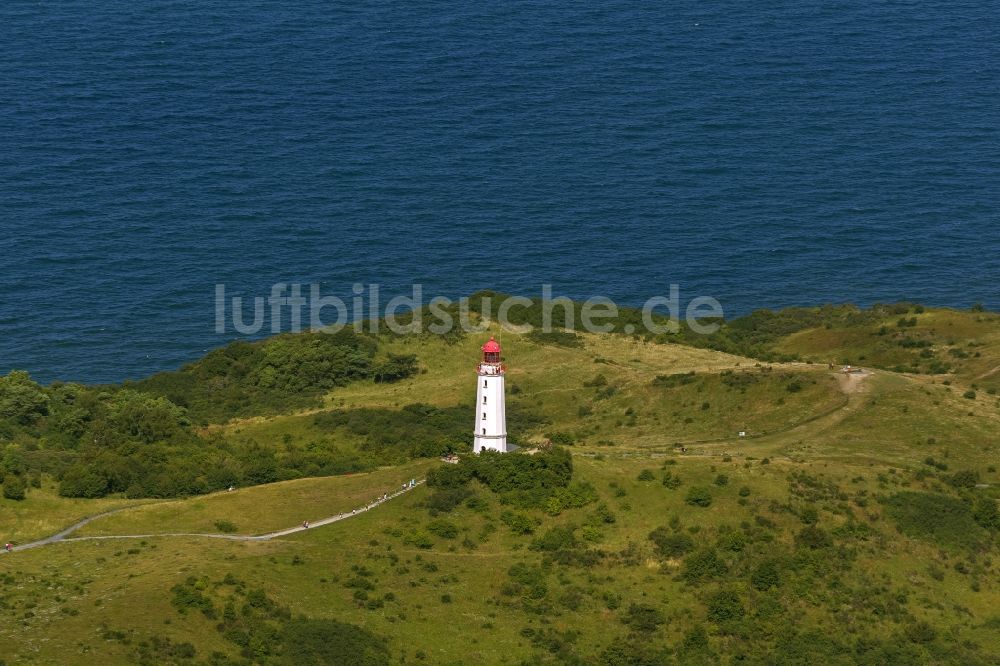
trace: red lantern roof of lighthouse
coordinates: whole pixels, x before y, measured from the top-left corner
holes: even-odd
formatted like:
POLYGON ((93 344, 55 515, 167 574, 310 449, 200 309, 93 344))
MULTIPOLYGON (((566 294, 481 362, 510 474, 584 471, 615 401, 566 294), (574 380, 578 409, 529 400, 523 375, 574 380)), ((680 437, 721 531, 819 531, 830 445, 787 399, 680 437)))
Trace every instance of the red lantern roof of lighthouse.
POLYGON ((482 347, 482 351, 485 353, 499 353, 501 350, 500 346, 492 336, 491 336, 490 340, 485 343, 482 347))

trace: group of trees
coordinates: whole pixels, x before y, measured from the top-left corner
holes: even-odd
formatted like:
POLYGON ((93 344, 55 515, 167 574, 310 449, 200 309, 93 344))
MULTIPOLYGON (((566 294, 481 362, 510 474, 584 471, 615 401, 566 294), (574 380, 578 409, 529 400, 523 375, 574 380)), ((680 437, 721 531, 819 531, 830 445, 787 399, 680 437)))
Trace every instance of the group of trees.
MULTIPOLYGON (((362 627, 334 620, 292 616, 289 610, 272 599, 261 589, 248 589, 247 584, 230 575, 211 584, 204 578, 189 577, 185 582, 174 586, 172 604, 180 614, 185 615, 193 611, 200 613, 207 620, 215 622, 216 629, 227 642, 237 648, 241 657, 256 664, 319 664, 348 663, 358 666, 379 666, 390 663, 390 652, 385 641, 362 627)), ((196 656, 193 648, 188 650, 190 658, 196 656)))
POLYGON ((417 357, 410 355, 380 354, 377 337, 357 333, 353 328, 345 328, 335 333, 316 332, 280 335, 260 342, 239 341, 211 352, 201 359, 176 371, 160 373, 131 386, 139 390, 164 397, 188 410, 189 417, 198 423, 219 422, 233 417, 277 412, 319 404, 319 397, 330 389, 363 379, 385 382, 398 381, 418 372, 417 357))
POLYGON ((520 507, 546 508, 552 498, 566 498, 566 502, 575 502, 577 496, 587 495, 585 490, 570 493, 566 492, 572 478, 573 468, 570 453, 561 447, 551 447, 533 455, 519 454, 503 454, 486 450, 478 456, 462 458, 458 465, 444 465, 429 472, 427 479, 428 486, 435 489, 436 493, 450 493, 475 479, 503 498, 507 502, 520 507))
MULTIPOLYGON (((354 381, 395 382, 419 370, 415 356, 379 353, 377 339, 346 329, 330 335, 316 333, 282 336, 257 343, 234 342, 181 369, 122 386, 88 386, 58 383, 43 388, 20 370, 0 378, 0 479, 6 499, 22 499, 43 473, 58 479, 61 495, 91 498, 119 492, 134 497, 167 497, 208 492, 232 485, 255 484, 303 476, 335 474, 366 469, 386 459, 389 455, 361 455, 329 446, 284 449, 246 444, 235 446, 218 436, 200 435, 194 426, 249 413, 273 411, 317 402, 324 391, 354 381)), ((439 446, 405 447, 397 456, 439 454, 439 446)))

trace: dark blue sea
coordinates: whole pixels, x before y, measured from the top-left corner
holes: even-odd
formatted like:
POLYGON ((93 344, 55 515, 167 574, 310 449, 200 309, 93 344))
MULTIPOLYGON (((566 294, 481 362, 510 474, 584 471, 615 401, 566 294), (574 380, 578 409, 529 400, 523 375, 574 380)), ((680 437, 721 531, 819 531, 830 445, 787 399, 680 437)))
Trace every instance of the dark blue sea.
POLYGON ((350 298, 353 283, 379 283, 383 294, 406 294, 418 282, 426 294, 456 298, 486 288, 533 295, 549 282, 557 295, 603 295, 634 306, 678 283, 683 301, 701 294, 717 297, 730 317, 761 307, 850 301, 861 304, 909 299, 941 306, 1000 305, 1000 11, 994 2, 828 1, 625 3, 506 2, 484 3, 170 0, 0 3, 0 372, 22 367, 41 380, 117 381, 179 366, 238 335, 214 332, 214 285, 224 283, 230 295, 266 296, 273 282, 321 283, 324 292, 350 298))

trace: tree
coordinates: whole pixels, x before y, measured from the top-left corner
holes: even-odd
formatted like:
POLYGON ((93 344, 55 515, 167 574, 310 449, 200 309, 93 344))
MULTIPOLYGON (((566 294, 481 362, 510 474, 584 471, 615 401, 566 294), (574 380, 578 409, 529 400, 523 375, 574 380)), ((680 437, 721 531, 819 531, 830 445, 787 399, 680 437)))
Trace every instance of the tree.
POLYGON ((416 356, 411 354, 405 355, 389 354, 388 359, 377 364, 373 370, 373 375, 375 383, 385 383, 397 381, 415 375, 418 369, 418 365, 416 356))
POLYGON ((96 498, 104 496, 107 492, 107 479, 91 469, 82 465, 77 465, 67 470, 60 483, 59 490, 60 495, 66 497, 96 498))
POLYGON ((184 410, 163 397, 156 397, 130 390, 123 390, 116 394, 109 406, 108 423, 113 430, 130 439, 148 443, 167 440, 180 433, 182 428, 188 424, 184 410))
POLYGON ((49 398, 38 384, 31 380, 29 374, 24 371, 11 371, 6 377, 0 377, 0 418, 9 419, 19 424, 26 425, 31 423, 37 418, 48 413, 49 398))
POLYGON ((26 484, 22 476, 15 475, 9 475, 4 479, 3 488, 3 497, 11 500, 20 501, 25 499, 26 491, 26 484))

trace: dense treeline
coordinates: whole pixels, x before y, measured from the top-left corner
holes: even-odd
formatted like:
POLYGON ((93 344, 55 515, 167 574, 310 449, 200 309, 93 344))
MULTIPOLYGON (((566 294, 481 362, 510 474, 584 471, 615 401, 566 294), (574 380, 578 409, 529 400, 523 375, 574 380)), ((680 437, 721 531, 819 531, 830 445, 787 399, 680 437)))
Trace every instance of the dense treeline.
POLYGON ((318 405, 322 394, 330 389, 364 379, 380 382, 396 381, 414 375, 419 368, 413 355, 379 355, 377 337, 355 333, 354 328, 345 328, 333 333, 309 333, 281 335, 256 343, 239 341, 211 352, 201 359, 176 371, 160 373, 142 381, 126 385, 137 390, 161 396, 186 409, 190 418, 200 423, 221 422, 234 417, 274 413, 318 405))
MULTIPOLYGON (((383 460, 404 459, 408 457, 431 457, 472 450, 471 406, 464 405, 442 408, 416 402, 397 411, 383 408, 361 408, 346 410, 333 410, 316 415, 312 421, 321 430, 333 432, 340 430, 361 438, 361 448, 383 460)), ((545 422, 539 415, 514 399, 507 404, 508 441, 517 446, 529 429, 545 422)))
POLYGON ((324 391, 355 381, 391 382, 413 375, 418 369, 416 357, 380 353, 376 339, 346 329, 334 334, 308 334, 278 337, 258 343, 233 343, 178 371, 157 375, 143 382, 97 387, 57 383, 45 388, 32 381, 27 373, 16 371, 0 379, 0 478, 7 499, 23 499, 30 485, 39 486, 42 473, 59 479, 59 490, 64 496, 92 498, 118 493, 133 497, 167 497, 208 492, 232 485, 256 484, 306 476, 337 474, 368 469, 387 460, 428 453, 428 449, 407 448, 401 453, 387 449, 361 454, 329 445, 278 448, 250 443, 236 446, 215 435, 199 435, 193 426, 210 421, 221 421, 243 414, 281 410, 316 403, 324 391))

